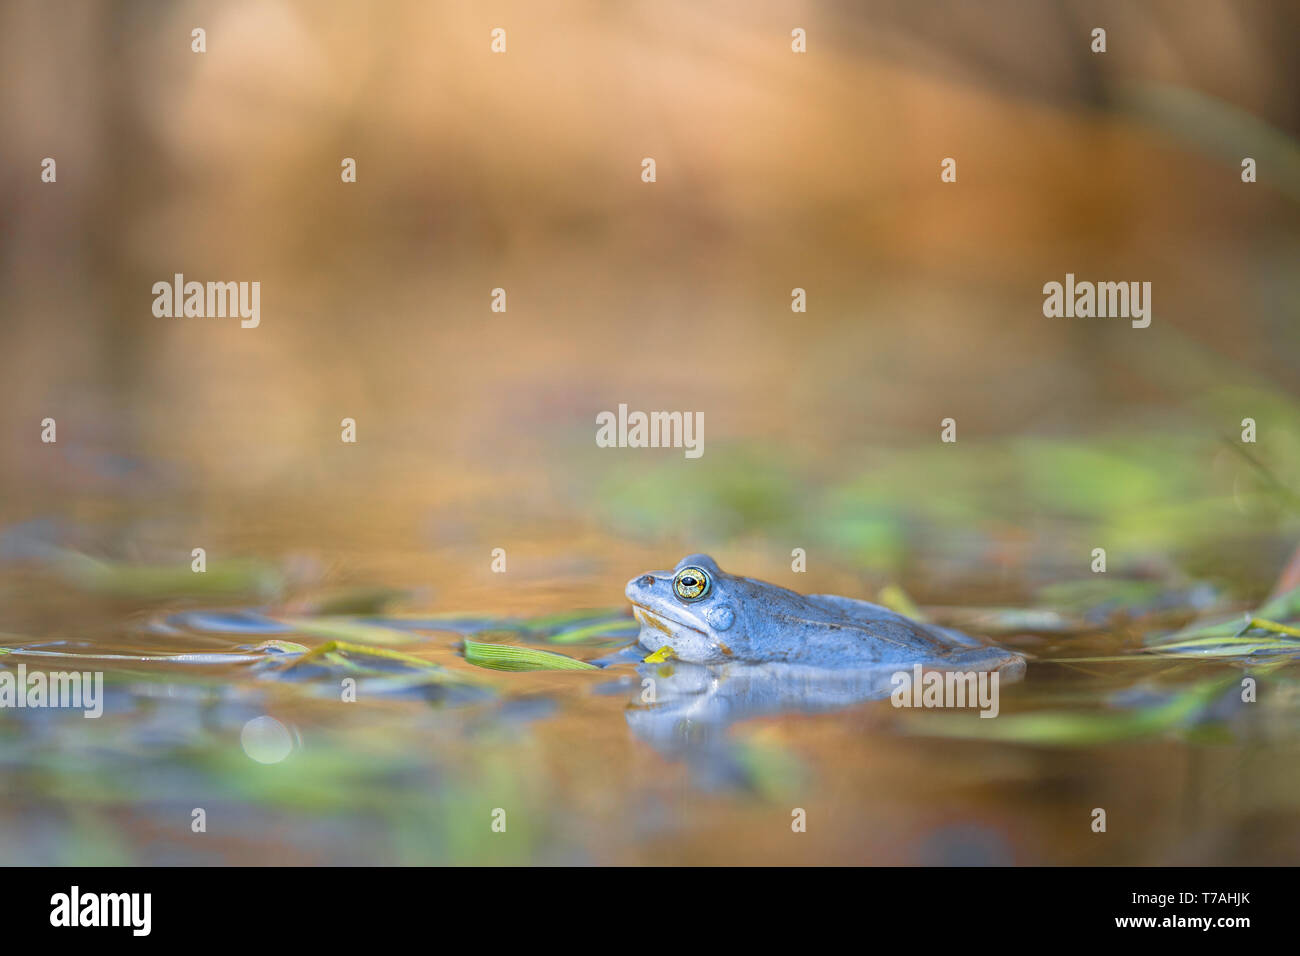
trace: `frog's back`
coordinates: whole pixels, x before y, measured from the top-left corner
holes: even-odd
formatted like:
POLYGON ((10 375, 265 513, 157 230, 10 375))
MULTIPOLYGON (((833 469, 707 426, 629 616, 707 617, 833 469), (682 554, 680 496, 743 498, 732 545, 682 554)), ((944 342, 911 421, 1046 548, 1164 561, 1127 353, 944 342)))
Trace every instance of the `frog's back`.
POLYGON ((860 622, 866 625, 876 625, 884 623, 896 623, 904 625, 916 633, 916 638, 923 644, 931 642, 937 647, 978 647, 983 646, 979 641, 958 631, 914 621, 883 606, 869 602, 835 595, 816 594, 807 596, 809 601, 841 614, 847 619, 860 622))
POLYGON ((767 631, 761 638, 776 659, 818 666, 869 666, 925 664, 955 665, 976 655, 983 662, 985 645, 959 632, 914 621, 885 607, 865 601, 825 594, 803 595, 787 592, 794 599, 781 607, 769 608, 766 625, 767 631))

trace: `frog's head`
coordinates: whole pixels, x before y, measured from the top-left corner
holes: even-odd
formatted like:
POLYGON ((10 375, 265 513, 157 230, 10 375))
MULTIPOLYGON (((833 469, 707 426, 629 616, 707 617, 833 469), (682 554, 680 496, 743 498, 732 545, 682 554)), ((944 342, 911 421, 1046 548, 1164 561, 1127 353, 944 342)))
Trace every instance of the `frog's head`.
POLYGON ((735 591, 742 580, 723 573, 709 555, 693 554, 681 560, 673 570, 651 572, 630 580, 625 592, 641 625, 639 643, 653 651, 669 644, 677 657, 686 661, 707 663, 731 660, 744 644, 743 629, 736 620, 743 604, 735 591))

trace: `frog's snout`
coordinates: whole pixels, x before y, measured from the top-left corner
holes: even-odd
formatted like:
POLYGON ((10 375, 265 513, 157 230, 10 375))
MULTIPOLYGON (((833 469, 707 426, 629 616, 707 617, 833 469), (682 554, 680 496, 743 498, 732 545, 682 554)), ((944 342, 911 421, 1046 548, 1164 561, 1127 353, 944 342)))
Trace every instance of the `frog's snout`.
POLYGON ((625 590, 625 594, 629 600, 636 602, 639 597, 643 600, 655 583, 656 579, 652 574, 644 574, 629 581, 625 590))

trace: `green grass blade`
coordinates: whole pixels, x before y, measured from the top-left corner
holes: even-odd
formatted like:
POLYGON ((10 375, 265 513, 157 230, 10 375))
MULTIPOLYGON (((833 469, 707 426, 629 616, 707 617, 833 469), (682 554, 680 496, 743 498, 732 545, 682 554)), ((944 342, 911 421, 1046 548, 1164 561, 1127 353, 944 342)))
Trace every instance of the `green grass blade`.
POLYGON ((464 643, 464 655, 467 662, 486 668, 505 671, 562 670, 599 670, 595 666, 587 662, 552 652, 521 646, 482 643, 466 639, 464 643))

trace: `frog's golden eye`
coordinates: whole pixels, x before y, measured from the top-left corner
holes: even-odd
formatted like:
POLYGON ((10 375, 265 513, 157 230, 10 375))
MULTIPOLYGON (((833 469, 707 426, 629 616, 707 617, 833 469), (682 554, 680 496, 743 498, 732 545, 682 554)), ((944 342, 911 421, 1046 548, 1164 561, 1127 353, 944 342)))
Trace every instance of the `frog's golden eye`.
POLYGON ((677 572, 674 578, 673 587, 675 594, 684 601, 696 601, 707 595, 711 583, 708 573, 699 567, 686 567, 677 572))

